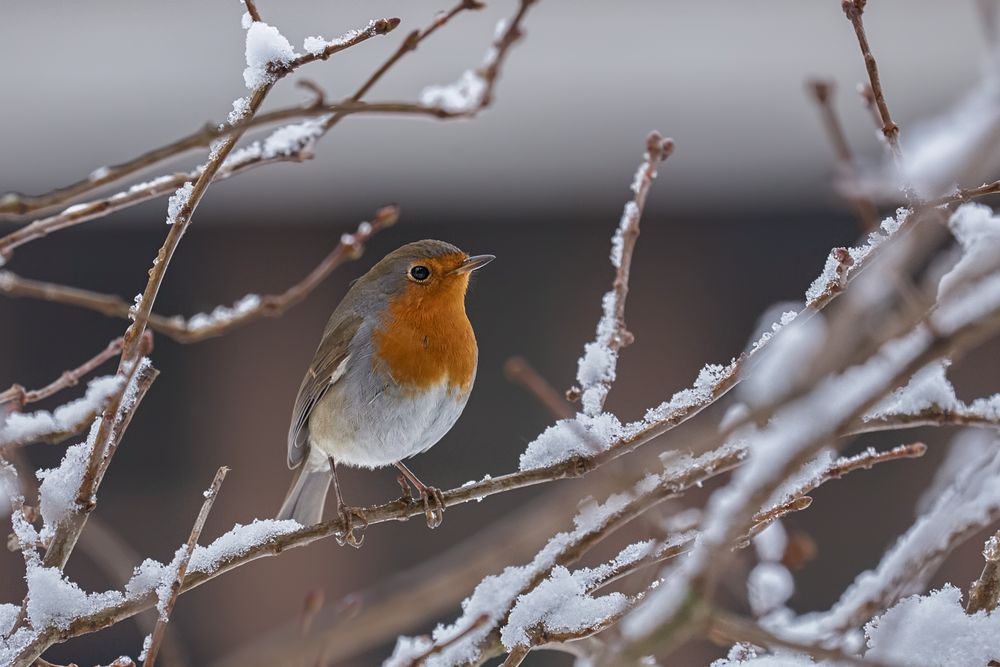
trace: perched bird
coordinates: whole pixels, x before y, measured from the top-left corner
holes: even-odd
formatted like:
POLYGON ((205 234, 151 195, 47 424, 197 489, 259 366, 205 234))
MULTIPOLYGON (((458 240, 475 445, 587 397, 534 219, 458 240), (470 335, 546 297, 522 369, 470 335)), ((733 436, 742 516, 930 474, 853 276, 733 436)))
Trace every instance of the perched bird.
POLYGON ((354 284, 331 315, 296 398, 288 438, 288 465, 298 473, 277 517, 309 525, 321 521, 327 490, 333 480, 340 514, 347 527, 344 540, 357 547, 360 543, 354 535, 354 520, 366 521, 360 509, 345 506, 336 478, 337 464, 371 469, 394 465, 421 495, 429 527, 437 527, 443 518, 444 505, 440 491, 422 483, 401 461, 434 446, 452 427, 465 407, 476 376, 478 353, 476 340, 464 306, 470 273, 495 259, 492 255, 470 256, 448 242, 425 240, 407 244, 385 256, 354 284))

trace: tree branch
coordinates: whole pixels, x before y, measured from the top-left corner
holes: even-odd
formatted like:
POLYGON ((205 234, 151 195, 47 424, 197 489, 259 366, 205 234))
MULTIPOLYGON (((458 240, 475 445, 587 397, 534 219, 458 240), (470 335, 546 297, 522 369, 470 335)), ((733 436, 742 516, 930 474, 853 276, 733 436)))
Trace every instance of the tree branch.
MULTIPOLYGON (((223 335, 263 317, 279 317, 303 300, 337 268, 346 261, 357 259, 364 250, 364 245, 372 236, 398 220, 399 209, 395 206, 387 206, 378 210, 371 222, 362 222, 354 233, 342 236, 337 246, 304 278, 280 294, 260 296, 248 295, 239 300, 233 309, 219 307, 211 314, 196 315, 186 319, 179 316, 163 316, 151 312, 148 319, 149 328, 181 343, 192 343, 223 335)), ((0 271, 0 292, 11 297, 28 297, 88 309, 108 316, 126 319, 132 314, 133 306, 117 295, 110 295, 58 284, 26 279, 8 271, 0 271)))
MULTIPOLYGON (((26 405, 52 396, 65 388, 76 386, 82 377, 88 374, 120 352, 123 338, 119 337, 110 342, 106 348, 84 363, 73 369, 65 371, 55 380, 40 389, 28 391, 21 385, 16 383, 6 390, 0 393, 0 404, 11 402, 16 403, 16 409, 22 408, 26 405)), ((150 346, 153 338, 149 337, 150 346)))
MULTIPOLYGON (((317 135, 303 145, 279 152, 241 151, 232 159, 224 161, 213 178, 219 181, 256 166, 291 161, 302 161, 310 157, 312 145, 345 116, 362 112, 389 113, 418 113, 442 118, 455 117, 472 117, 489 103, 485 102, 475 108, 456 112, 407 103, 388 103, 366 104, 360 100, 400 59, 462 11, 480 9, 483 5, 475 0, 460 0, 453 8, 438 15, 428 28, 410 33, 399 47, 350 98, 336 105, 323 106, 291 107, 266 114, 249 113, 237 123, 223 128, 207 128, 115 167, 98 170, 103 176, 96 181, 89 178, 70 186, 31 199, 12 193, 0 199, 0 219, 7 209, 16 214, 48 209, 162 160, 218 138, 231 138, 254 126, 283 119, 319 115, 323 117, 317 135)), ((190 172, 158 177, 111 196, 73 206, 53 216, 32 222, 0 239, 0 264, 9 257, 14 248, 58 230, 97 218, 172 192, 189 181, 194 181, 203 175, 199 168, 190 172)), ((291 70, 284 68, 274 76, 285 76, 291 70)), ((492 80, 498 78, 500 58, 492 80)), ((517 30, 519 24, 515 22, 508 30, 517 30)), ((512 42, 503 49, 504 57, 512 42)))
POLYGON ((176 573, 170 587, 168 599, 160 601, 160 614, 155 626, 143 663, 143 667, 153 667, 166 630, 166 626, 186 577, 188 565, 194 550, 222 484, 230 468, 223 466, 218 469, 211 485, 205 493, 205 499, 190 533, 189 537, 176 568, 176 573))
POLYGON ((843 0, 842 9, 853 27, 864 59, 874 103, 881 121, 881 129, 892 154, 898 165, 902 163, 902 154, 899 142, 899 127, 892 119, 881 84, 877 62, 870 48, 864 26, 862 17, 867 0, 843 0))
POLYGON ((603 314, 597 325, 596 341, 588 344, 580 361, 577 377, 579 385, 566 392, 569 400, 582 400, 584 413, 594 416, 603 410, 607 395, 615 378, 618 355, 622 349, 633 342, 633 335, 626 329, 625 308, 629 287, 629 279, 632 257, 640 231, 639 227, 646 200, 658 167, 674 151, 674 142, 654 131, 649 134, 646 141, 646 151, 631 186, 635 197, 625 204, 621 219, 612 240, 611 261, 616 270, 611 292, 606 294, 602 302, 603 314))
POLYGON ((834 109, 831 99, 834 86, 831 81, 813 80, 808 83, 808 88, 819 109, 824 128, 835 154, 840 171, 848 183, 849 192, 845 193, 845 197, 855 210, 862 231, 869 232, 878 228, 878 214, 874 203, 868 198, 856 194, 858 179, 857 171, 852 153, 843 130, 843 127, 834 109))

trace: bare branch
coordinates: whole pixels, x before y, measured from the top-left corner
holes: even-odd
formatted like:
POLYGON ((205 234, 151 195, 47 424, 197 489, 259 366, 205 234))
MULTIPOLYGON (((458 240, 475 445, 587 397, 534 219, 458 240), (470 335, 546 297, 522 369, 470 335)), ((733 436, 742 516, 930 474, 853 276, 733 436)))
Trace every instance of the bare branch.
POLYGON ((194 524, 179 562, 176 567, 176 573, 170 588, 169 595, 166 601, 161 601, 160 615, 155 625, 142 667, 153 667, 161 645, 169 618, 185 580, 189 563, 194 550, 229 468, 222 466, 217 471, 210 487, 205 493, 205 499, 194 524))
POLYGON ((881 129, 892 154, 898 165, 902 163, 902 154, 899 143, 899 127, 892 119, 885 97, 880 80, 877 62, 871 50, 864 27, 862 15, 865 8, 866 0, 843 0, 842 8, 853 27, 864 59, 875 107, 878 111, 881 122, 881 129))
POLYGON ((542 376, 531 365, 526 359, 520 356, 515 356, 508 358, 503 367, 505 376, 508 380, 521 386, 530 394, 556 419, 567 419, 573 417, 574 412, 561 394, 542 376))
POLYGON ((0 404, 14 401, 20 409, 30 403, 45 399, 66 388, 77 385, 82 377, 88 374, 120 352, 123 338, 119 337, 109 343, 107 347, 93 357, 76 368, 63 372, 60 377, 40 389, 28 391, 21 385, 15 384, 6 390, 0 393, 0 404))
MULTIPOLYGON (((840 171, 848 182, 850 191, 855 191, 858 178, 853 156, 842 127, 831 100, 834 87, 831 81, 813 80, 808 83, 808 88, 817 104, 829 140, 834 150, 840 171)), ((849 193, 844 196, 853 207, 863 231, 872 231, 878 227, 877 210, 873 202, 865 197, 849 193)))
MULTIPOLYGON (((303 279, 280 294, 260 296, 248 295, 239 300, 234 308, 218 308, 215 313, 187 318, 150 314, 148 321, 149 328, 181 343, 192 343, 223 335, 263 317, 279 317, 303 300, 337 268, 346 261, 360 258, 365 244, 373 235, 398 221, 399 208, 395 206, 386 206, 377 211, 371 222, 362 222, 354 233, 342 236, 337 246, 303 279)), ((125 319, 130 317, 133 306, 120 297, 67 286, 27 279, 7 271, 0 271, 0 292, 12 297, 27 297, 89 309, 110 316, 125 319)))
MULTIPOLYGON (((221 140, 215 149, 172 219, 169 232, 150 270, 148 283, 134 311, 134 324, 126 331, 122 356, 122 364, 137 359, 135 342, 144 330, 170 262, 190 222, 195 209, 201 200, 218 171, 242 134, 237 131, 221 140)), ((368 29, 355 34, 347 40, 328 46, 323 53, 327 56, 354 46, 378 35, 386 34, 399 25, 399 19, 380 19, 371 23, 368 29)), ((246 117, 254 117, 274 83, 273 81, 255 90, 248 101, 246 117)), ((273 74, 279 78, 291 72, 298 66, 316 59, 310 55, 296 58, 293 64, 282 68, 273 74)))
POLYGON ((1000 193, 1000 180, 989 183, 985 183, 981 186, 970 188, 958 188, 955 192, 928 203, 928 206, 939 206, 957 203, 961 203, 985 196, 1000 193))
POLYGON ((256 7, 254 0, 243 0, 243 3, 246 7, 252 21, 257 22, 261 22, 261 16, 259 12, 256 7))

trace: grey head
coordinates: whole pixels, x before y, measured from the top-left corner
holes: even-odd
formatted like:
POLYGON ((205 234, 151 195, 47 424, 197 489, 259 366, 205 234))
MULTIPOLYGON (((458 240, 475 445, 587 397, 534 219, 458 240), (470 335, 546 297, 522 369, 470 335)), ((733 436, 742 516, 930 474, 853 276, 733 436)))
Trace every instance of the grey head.
POLYGON ((491 255, 470 256, 454 245, 440 240, 425 239, 407 244, 389 253, 353 284, 338 310, 346 308, 360 315, 368 315, 382 308, 392 299, 407 289, 418 289, 430 293, 460 289, 464 295, 469 273, 483 266, 495 258, 491 255))

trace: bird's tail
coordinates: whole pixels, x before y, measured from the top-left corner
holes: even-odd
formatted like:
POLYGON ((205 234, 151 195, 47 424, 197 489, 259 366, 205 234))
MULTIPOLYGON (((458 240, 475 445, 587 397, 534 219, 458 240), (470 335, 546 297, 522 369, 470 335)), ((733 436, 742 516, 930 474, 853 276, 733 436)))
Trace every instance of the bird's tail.
POLYGON ((296 476, 276 518, 279 520, 292 519, 305 526, 311 526, 321 521, 326 497, 332 478, 330 469, 323 470, 307 469, 307 462, 299 467, 296 476))

